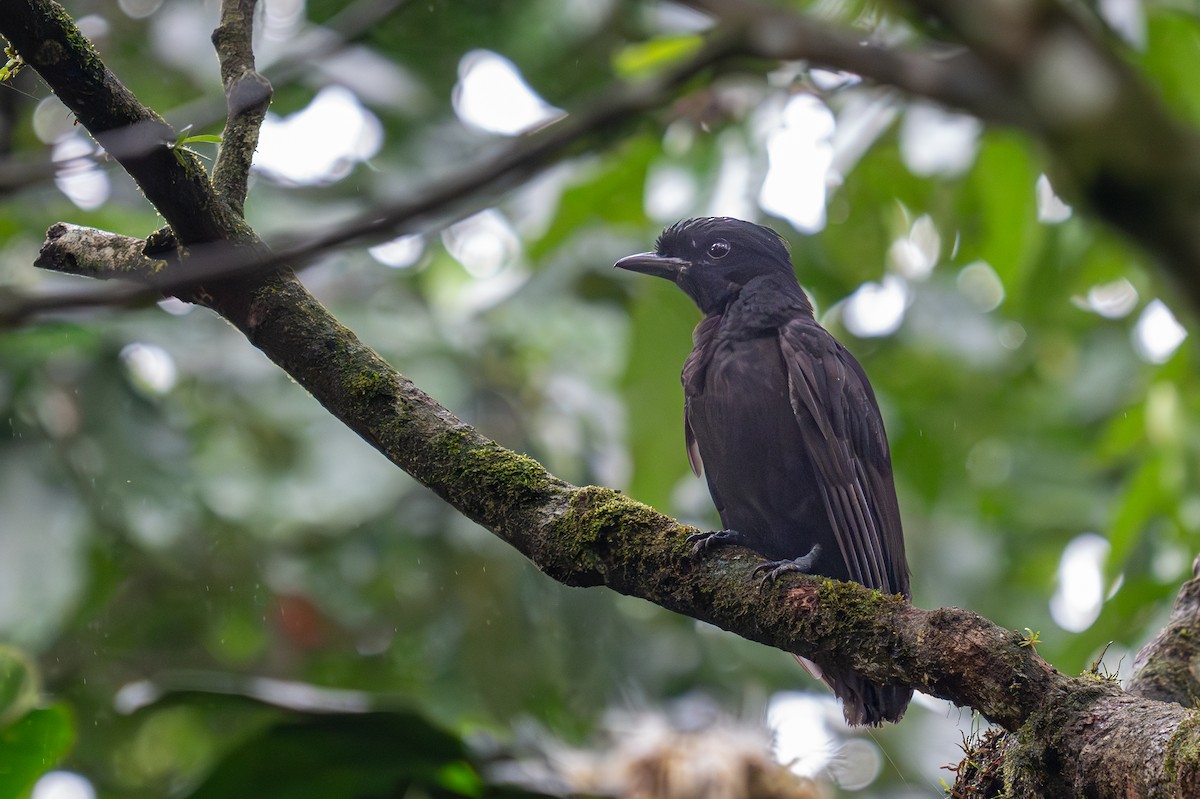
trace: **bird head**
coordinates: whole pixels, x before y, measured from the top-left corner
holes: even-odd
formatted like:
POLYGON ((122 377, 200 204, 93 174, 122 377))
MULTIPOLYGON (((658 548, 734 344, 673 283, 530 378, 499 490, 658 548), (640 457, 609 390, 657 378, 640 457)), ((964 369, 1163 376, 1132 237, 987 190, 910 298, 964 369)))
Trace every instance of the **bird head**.
POLYGON ((653 251, 631 255, 617 261, 615 267, 665 278, 674 282, 689 295, 706 315, 723 312, 752 279, 768 276, 781 276, 795 284, 794 273, 785 242, 774 230, 760 225, 728 217, 707 217, 683 220, 666 228, 658 239, 653 251))

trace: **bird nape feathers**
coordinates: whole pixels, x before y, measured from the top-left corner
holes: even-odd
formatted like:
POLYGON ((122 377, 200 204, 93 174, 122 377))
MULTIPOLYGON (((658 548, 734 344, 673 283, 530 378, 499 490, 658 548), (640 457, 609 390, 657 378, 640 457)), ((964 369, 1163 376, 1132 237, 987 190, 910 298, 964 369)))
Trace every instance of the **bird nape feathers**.
MULTIPOLYGON (((670 279, 690 297, 705 315, 694 330, 694 347, 683 367, 686 448, 693 471, 704 476, 725 529, 696 536, 694 555, 723 544, 742 544, 769 559, 758 569, 768 581, 794 570, 857 582, 874 589, 909 596, 909 578, 887 439, 875 396, 863 369, 844 347, 815 320, 810 300, 798 284, 784 240, 770 228, 731 218, 698 218, 681 221, 665 229, 652 252, 631 255, 616 262, 619 268, 670 279)), ((900 720, 913 694, 909 687, 875 683, 854 672, 829 672, 800 660, 841 698, 847 722, 858 725, 900 720)))

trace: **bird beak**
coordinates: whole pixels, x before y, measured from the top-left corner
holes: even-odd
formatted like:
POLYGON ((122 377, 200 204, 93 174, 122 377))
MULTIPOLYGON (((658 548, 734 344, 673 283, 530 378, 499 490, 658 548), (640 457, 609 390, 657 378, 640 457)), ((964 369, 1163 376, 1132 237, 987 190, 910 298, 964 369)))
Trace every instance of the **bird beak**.
POLYGON ((623 257, 615 263, 615 267, 635 272, 661 277, 673 281, 687 268, 688 262, 683 259, 661 256, 653 252, 645 252, 623 257))

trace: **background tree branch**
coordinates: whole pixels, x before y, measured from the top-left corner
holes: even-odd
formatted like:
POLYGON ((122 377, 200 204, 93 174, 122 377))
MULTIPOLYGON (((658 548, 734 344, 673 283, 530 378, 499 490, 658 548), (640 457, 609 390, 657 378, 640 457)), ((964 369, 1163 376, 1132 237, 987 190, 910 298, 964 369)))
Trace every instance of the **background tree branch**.
MULTIPOLYGON (((296 240, 277 243, 273 254, 259 247, 236 250, 227 246, 193 247, 186 267, 178 267, 179 276, 164 277, 154 292, 172 290, 200 282, 227 279, 283 265, 303 265, 309 258, 356 240, 372 241, 459 218, 486 205, 488 200, 564 158, 599 145, 618 135, 636 116, 664 104, 690 80, 732 52, 731 38, 721 34, 683 63, 644 83, 618 86, 565 119, 519 139, 498 154, 444 179, 422 192, 366 213, 317 235, 298 234, 296 240)), ((76 307, 135 303, 153 297, 146 289, 132 289, 101 293, 71 292, 58 297, 11 299, 0 310, 0 325, 17 323, 33 313, 76 307)), ((195 245, 218 240, 205 236, 185 236, 181 231, 192 231, 190 197, 184 194, 174 198, 169 192, 151 201, 158 207, 184 244, 195 245), (174 226, 173 219, 180 219, 181 227, 174 226)), ((137 125, 148 109, 106 116, 102 123, 110 126, 137 125)), ((228 236, 247 236, 235 221, 216 214, 213 223, 226 229, 228 236)), ((16 43, 37 35, 31 25, 18 29, 16 43)), ((159 179, 150 172, 141 178, 151 183, 159 179)), ((191 164, 197 160, 186 152, 180 156, 191 164)), ((205 194, 205 203, 211 205, 216 197, 205 194)), ((116 78, 106 74, 105 80, 116 83, 116 78)), ((18 24, 25 20, 24 15, 13 19, 18 24)), ((140 162, 133 161, 131 169, 139 168, 140 162)))

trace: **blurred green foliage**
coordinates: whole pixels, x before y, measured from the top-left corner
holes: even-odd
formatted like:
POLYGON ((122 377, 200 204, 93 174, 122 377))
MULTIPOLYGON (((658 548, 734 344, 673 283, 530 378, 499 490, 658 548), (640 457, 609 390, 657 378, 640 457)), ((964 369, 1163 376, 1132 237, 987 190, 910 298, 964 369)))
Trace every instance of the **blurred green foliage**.
MULTIPOLYGON (((823 91, 795 64, 770 80, 734 72, 700 84, 605 151, 580 155, 502 199, 497 208, 517 248, 493 271, 467 269, 438 234, 427 235, 415 265, 388 269, 357 247, 331 254, 302 277, 344 322, 442 403, 507 446, 530 453, 568 481, 609 484, 703 527, 717 523, 704 490, 685 463, 678 375, 698 313, 672 286, 612 272, 614 258, 649 247, 668 218, 647 212, 648 186, 666 169, 691 179, 677 217, 718 211, 718 188, 740 158, 735 195, 752 206, 767 166, 763 130, 789 95, 814 92, 842 119, 861 101, 879 102, 891 116, 830 193, 828 224, 812 236, 767 219, 789 238, 798 272, 826 323, 865 364, 889 427, 918 605, 965 605, 1010 628, 1040 630, 1039 653, 1063 671, 1082 671, 1110 641, 1107 668, 1123 667, 1161 622, 1200 542, 1200 384, 1190 339, 1161 365, 1138 355, 1135 325, 1156 296, 1190 327, 1191 316, 1143 255, 1078 213, 1059 223, 1040 221, 1035 183, 1048 167, 1037 147, 1015 132, 986 130, 965 173, 922 178, 908 168, 898 132, 909 110, 901 98, 854 82, 823 91), (898 272, 894 250, 933 230, 939 251, 929 275, 907 278, 904 323, 891 335, 857 339, 844 324, 845 301, 864 284, 898 272), (1100 617, 1080 633, 1061 630, 1049 612, 1065 547, 1089 531, 1108 540, 1100 617), (982 260, 1000 281, 1002 301, 983 308, 966 285, 966 267, 982 260), (1123 279, 1137 295, 1123 314, 1099 314, 1088 293, 1123 279)), ((457 736, 480 729, 503 739, 531 725, 558 739, 585 741, 608 706, 656 706, 701 691, 735 713, 756 714, 774 691, 817 688, 783 655, 607 591, 565 589, 441 503, 339 425, 235 332, 208 312, 173 307, 55 314, 0 336, 0 638, 36 658, 44 678, 40 699, 0 718, 0 795, 22 795, 38 773, 60 765, 87 776, 101 796, 265 795, 258 780, 341 779, 326 764, 352 769, 350 787, 307 783, 322 796, 364 795, 410 780, 432 795, 489 796, 457 736), (301 723, 191 695, 129 713, 113 702, 123 685, 193 669, 277 678, 403 697, 412 714, 345 722, 301 723), (430 746, 381 770, 380 737, 430 746), (300 769, 280 769, 274 757, 309 758, 300 769)), ((505 55, 550 104, 576 109, 621 71, 652 70, 692 45, 690 23, 653 4, 440 2, 406 4, 352 38, 349 66, 333 56, 276 87, 275 113, 304 109, 321 86, 340 81, 359 94, 382 125, 383 149, 326 185, 290 186, 257 177, 246 205, 249 221, 266 234, 303 233, 427 184, 500 147, 503 138, 460 123, 451 104, 461 58, 480 47, 505 55), (376 77, 397 89, 391 102, 369 97, 376 77)), ((204 30, 215 22, 214 4, 177 0, 136 19, 113 3, 93 0, 70 5, 115 72, 160 112, 191 108, 196 135, 219 131, 219 81, 204 30)), ((80 283, 31 268, 46 226, 61 220, 144 236, 160 223, 122 172, 104 163, 112 196, 94 211, 77 208, 48 180, 0 196, 0 291, 77 288, 80 283)), ((1127 53, 1184 119, 1200 123, 1200 84, 1189 70, 1200 50, 1198 16, 1167 4, 1146 4, 1148 46, 1127 53)), ((904 723, 914 734, 878 733, 891 761, 864 797, 926 791, 937 765, 958 759, 941 710, 914 709, 904 723)), ((30 69, 3 92, 6 158, 15 163, 44 157, 34 115, 65 121, 30 69)), ((346 8, 340 0, 316 0, 262 39, 261 65, 346 8)), ((841 5, 842 22, 880 21, 852 3, 841 5)))
POLYGON ((0 766, 0 795, 16 797, 26 795, 40 777, 63 758, 69 750, 76 736, 75 722, 70 710, 62 702, 34 709, 5 724, 0 733, 0 752, 4 755, 0 766))

